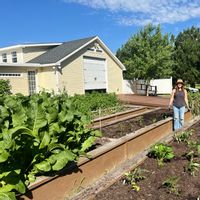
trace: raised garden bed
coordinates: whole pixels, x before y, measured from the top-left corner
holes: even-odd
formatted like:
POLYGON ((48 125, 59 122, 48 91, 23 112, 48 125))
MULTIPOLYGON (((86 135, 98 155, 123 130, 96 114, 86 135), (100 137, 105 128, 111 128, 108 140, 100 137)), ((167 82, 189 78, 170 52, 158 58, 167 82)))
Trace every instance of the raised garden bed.
MULTIPOLYGON (((192 126, 187 132, 194 130, 192 136, 185 142, 181 142, 173 141, 169 143, 173 148, 175 156, 170 162, 164 163, 164 166, 159 166, 155 158, 148 158, 138 167, 141 169, 148 170, 143 174, 147 177, 145 179, 138 182, 138 186, 141 188, 139 192, 134 191, 131 185, 124 184, 125 176, 120 179, 110 187, 96 195, 95 200, 113 200, 117 199, 122 200, 127 200, 131 199, 138 200, 146 199, 151 200, 164 200, 168 199, 173 200, 196 200, 200 198, 200 181, 199 183, 200 175, 200 170, 194 170, 195 176, 191 176, 192 172, 188 168, 190 162, 185 155, 192 150, 187 145, 188 141, 199 142, 200 140, 200 122, 192 126), (172 177, 176 177, 177 183, 173 184, 174 190, 172 188, 163 186, 163 182, 172 177)), ((194 158, 193 163, 200 163, 200 157, 197 153, 194 158)))
MULTIPOLYGON (((78 162, 76 167, 67 169, 63 171, 61 175, 59 175, 48 177, 39 177, 35 183, 30 186, 30 195, 28 196, 23 195, 19 199, 35 199, 40 200, 47 199, 51 200, 64 199, 64 197, 68 197, 74 193, 77 193, 80 189, 85 187, 95 182, 99 178, 109 171, 125 161, 133 157, 145 149, 149 148, 149 146, 170 134, 172 131, 172 118, 167 118, 167 119, 159 121, 151 125, 145 127, 139 130, 124 136, 122 138, 116 139, 90 152, 90 159, 86 158, 81 158, 78 162)), ((187 121, 191 119, 190 113, 186 113, 185 117, 187 121)))
POLYGON ((125 135, 133 132, 151 124, 155 123, 168 117, 172 117, 173 114, 172 111, 165 110, 163 109, 159 109, 159 110, 148 112, 144 114, 139 115, 136 117, 135 117, 122 121, 116 123, 105 127, 100 128, 101 132, 103 133, 103 137, 112 138, 119 138, 125 136, 125 135))

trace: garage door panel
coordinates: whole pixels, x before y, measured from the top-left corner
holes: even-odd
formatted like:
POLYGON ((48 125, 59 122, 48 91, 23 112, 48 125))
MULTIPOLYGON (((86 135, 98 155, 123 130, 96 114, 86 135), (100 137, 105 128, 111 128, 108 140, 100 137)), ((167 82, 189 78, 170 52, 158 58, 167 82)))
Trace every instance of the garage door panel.
POLYGON ((84 58, 84 78, 85 90, 100 89, 106 89, 106 73, 105 64, 105 60, 101 59, 96 59, 84 58))

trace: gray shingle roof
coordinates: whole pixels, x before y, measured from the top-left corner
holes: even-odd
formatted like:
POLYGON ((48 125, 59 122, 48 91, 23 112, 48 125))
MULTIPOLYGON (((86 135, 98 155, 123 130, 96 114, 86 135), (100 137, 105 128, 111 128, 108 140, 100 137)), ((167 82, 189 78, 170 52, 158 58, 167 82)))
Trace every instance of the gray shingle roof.
POLYGON ((57 62, 68 55, 76 50, 91 40, 97 36, 93 36, 93 37, 86 38, 62 43, 62 44, 52 49, 51 49, 43 54, 29 61, 28 63, 35 63, 44 64, 55 63, 57 62))

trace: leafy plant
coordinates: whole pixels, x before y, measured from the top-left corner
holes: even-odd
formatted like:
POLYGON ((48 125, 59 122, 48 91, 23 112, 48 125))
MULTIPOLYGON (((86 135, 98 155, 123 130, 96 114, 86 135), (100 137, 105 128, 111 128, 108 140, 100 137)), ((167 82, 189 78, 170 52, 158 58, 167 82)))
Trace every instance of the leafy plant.
POLYGON ((200 93, 188 93, 188 97, 189 105, 191 109, 192 114, 196 116, 200 114, 200 93))
POLYGON ((144 175, 145 172, 149 172, 148 171, 140 168, 137 168, 133 170, 133 171, 125 173, 125 178, 123 182, 125 184, 130 184, 133 190, 138 191, 136 192, 140 191, 140 186, 136 183, 140 181, 140 180, 144 180, 146 177, 144 175))
POLYGON ((193 158, 191 158, 189 162, 185 168, 186 171, 191 172, 189 173, 193 176, 195 176, 195 172, 199 170, 200 164, 196 162, 195 163, 193 158))
POLYGON ((0 79, 0 94, 11 94, 11 88, 10 81, 8 80, 0 79))
POLYGON ((144 124, 144 116, 141 116, 137 117, 137 119, 139 123, 140 126, 143 126, 144 124))
POLYGON ((179 189, 178 191, 178 186, 177 184, 180 178, 181 177, 175 176, 174 176, 167 178, 164 182, 163 180, 162 186, 168 188, 170 193, 175 193, 173 194, 179 195, 180 193, 179 189))
POLYGON ((193 130, 187 130, 189 131, 184 131, 180 133, 182 134, 175 134, 174 136, 174 140, 178 142, 178 143, 183 142, 187 143, 188 144, 189 139, 192 135, 193 134, 193 130))
POLYGON ((76 162, 80 155, 84 155, 92 145, 96 138, 101 136, 100 132, 88 128, 89 121, 89 117, 77 110, 72 101, 65 95, 54 95, 43 92, 28 97, 20 94, 14 96, 6 95, 0 97, 0 196, 7 196, 7 199, 13 199, 12 192, 25 193, 28 185, 35 180, 35 176, 58 171, 62 169, 71 162, 76 162))
POLYGON ((165 161, 169 161, 170 160, 175 156, 173 150, 171 146, 168 146, 162 143, 158 144, 157 144, 151 147, 150 151, 148 155, 150 157, 156 158, 158 162, 159 167, 160 166, 163 166, 165 161))

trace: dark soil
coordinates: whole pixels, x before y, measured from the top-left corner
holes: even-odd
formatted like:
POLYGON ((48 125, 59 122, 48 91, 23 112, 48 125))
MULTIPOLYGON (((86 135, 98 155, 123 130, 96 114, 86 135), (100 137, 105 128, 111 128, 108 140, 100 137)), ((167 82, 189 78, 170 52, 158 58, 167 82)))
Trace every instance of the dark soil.
POLYGON ((163 110, 159 110, 152 112, 139 116, 135 118, 130 119, 108 126, 101 128, 101 132, 102 132, 104 137, 113 138, 119 138, 142 128, 151 124, 157 122, 166 118, 173 115, 172 112, 173 111, 163 110))
MULTIPOLYGON (((200 197, 200 169, 195 172, 195 176, 192 176, 185 168, 189 162, 184 155, 189 152, 189 148, 187 144, 183 142, 179 143, 173 140, 170 144, 173 148, 175 156, 170 162, 165 163, 162 167, 158 166, 157 161, 152 158, 147 158, 143 164, 138 167, 142 169, 148 170, 148 172, 145 172, 146 179, 142 180, 137 183, 141 188, 139 192, 134 191, 131 186, 123 183, 124 177, 123 177, 107 189, 98 194, 95 198, 95 200, 128 200, 132 199, 137 200, 198 200, 200 197), (178 176, 179 178, 177 185, 177 190, 179 194, 175 194, 174 192, 170 192, 169 188, 166 188, 162 186, 163 181, 173 176, 178 176)), ((193 135, 191 136, 189 140, 194 141, 200 141, 200 122, 191 127, 189 130, 193 129, 194 131, 193 135)), ((200 155, 194 158, 193 162, 200 163, 200 155)))

